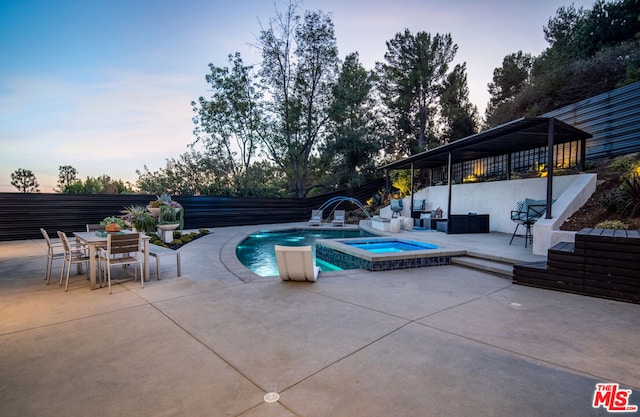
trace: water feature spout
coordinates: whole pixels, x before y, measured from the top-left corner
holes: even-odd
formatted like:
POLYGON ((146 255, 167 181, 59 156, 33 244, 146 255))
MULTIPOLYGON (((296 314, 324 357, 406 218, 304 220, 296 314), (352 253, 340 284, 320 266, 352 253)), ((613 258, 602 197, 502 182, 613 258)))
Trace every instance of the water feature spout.
POLYGON ((319 207, 320 210, 324 210, 334 204, 335 204, 331 213, 332 214, 338 206, 341 203, 345 201, 350 202, 354 204, 360 208, 366 215, 369 219, 373 218, 371 216, 362 204, 356 199, 351 197, 341 196, 337 196, 328 200, 319 207))

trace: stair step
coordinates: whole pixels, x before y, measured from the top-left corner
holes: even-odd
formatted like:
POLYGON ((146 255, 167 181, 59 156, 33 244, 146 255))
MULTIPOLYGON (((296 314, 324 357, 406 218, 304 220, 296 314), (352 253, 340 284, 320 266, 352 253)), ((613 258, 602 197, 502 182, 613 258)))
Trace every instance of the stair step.
POLYGON ((465 256, 455 257, 451 258, 451 263, 454 264, 493 273, 508 277, 513 277, 513 264, 507 263, 475 257, 465 256))

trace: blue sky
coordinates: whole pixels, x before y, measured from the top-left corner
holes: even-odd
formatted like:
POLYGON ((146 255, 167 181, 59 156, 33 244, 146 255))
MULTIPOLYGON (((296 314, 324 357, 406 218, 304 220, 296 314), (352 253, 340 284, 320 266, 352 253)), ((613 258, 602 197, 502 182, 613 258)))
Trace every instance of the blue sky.
MULTIPOLYGON (((133 182, 145 165, 154 170, 164 167, 168 158, 178 157, 193 140, 190 102, 209 93, 205 78, 209 63, 226 67, 228 54, 240 51, 246 64, 260 62, 253 46, 261 23, 266 25, 277 7, 283 11, 288 2, 248 0, 225 1, 213 0, 0 0, 0 191, 17 191, 10 184, 10 174, 19 168, 32 170, 39 181, 41 192, 51 192, 56 183, 59 165, 71 165, 77 169, 80 179, 106 174, 113 178, 133 182)), ((483 2, 467 0, 304 0, 298 10, 320 10, 332 14, 340 56, 357 51, 364 66, 371 70, 376 61, 382 61, 386 48, 385 42, 406 28, 413 32, 450 33, 459 48, 455 62, 466 62, 471 99, 483 114, 489 96, 486 87, 505 55, 520 50, 537 55, 547 46, 542 29, 560 6, 569 6, 572 2, 559 0, 487 0, 483 2)), ((593 0, 573 1, 576 6, 592 8, 593 0)))

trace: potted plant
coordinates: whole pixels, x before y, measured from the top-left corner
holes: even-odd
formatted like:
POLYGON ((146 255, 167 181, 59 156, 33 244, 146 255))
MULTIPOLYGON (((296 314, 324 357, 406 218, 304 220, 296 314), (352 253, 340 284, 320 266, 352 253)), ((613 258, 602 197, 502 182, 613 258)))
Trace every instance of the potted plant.
POLYGON ((176 214, 177 214, 173 207, 165 205, 161 205, 159 208, 159 214, 157 228, 163 231, 174 230, 180 226, 180 222, 177 218, 176 214))
POLYGON ((162 207, 168 207, 172 208, 177 217, 179 213, 178 222, 179 220, 180 229, 183 229, 184 221, 184 210, 180 203, 173 200, 170 195, 166 194, 161 194, 160 196, 156 196, 156 200, 149 202, 147 209, 151 214, 157 218, 161 216, 160 209, 162 207))
POLYGON ((127 226, 132 227, 134 231, 145 232, 154 232, 156 227, 156 220, 147 210, 145 206, 127 206, 120 212, 123 213, 122 218, 127 226))

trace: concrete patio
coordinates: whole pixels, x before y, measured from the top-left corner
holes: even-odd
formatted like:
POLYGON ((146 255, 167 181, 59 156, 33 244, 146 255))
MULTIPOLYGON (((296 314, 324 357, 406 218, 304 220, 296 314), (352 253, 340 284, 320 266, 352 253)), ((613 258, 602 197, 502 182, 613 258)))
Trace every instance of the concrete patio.
MULTIPOLYGON (((46 250, 44 240, 0 242, 0 416, 203 416, 330 417, 379 416, 609 416, 606 409, 591 407, 596 383, 613 382, 633 391, 628 404, 640 405, 640 305, 518 286, 502 277, 453 265, 372 273, 360 270, 322 273, 317 283, 282 282, 277 277, 259 278, 237 262, 234 246, 248 233, 271 226, 211 228, 212 233, 181 248, 182 276, 176 277, 175 262, 162 261, 162 281, 156 281, 154 264, 150 281, 141 290, 139 283, 130 282, 115 286, 110 296, 105 288, 91 291, 84 276, 73 276, 69 291, 44 281, 46 250), (265 402, 265 394, 274 392, 280 395, 278 402, 265 402)), ((537 260, 519 239, 509 246, 509 234, 451 235, 436 232, 402 232, 403 237, 463 247, 469 251, 522 260, 537 260)), ((60 272, 60 263, 54 264, 54 279, 60 272)))

